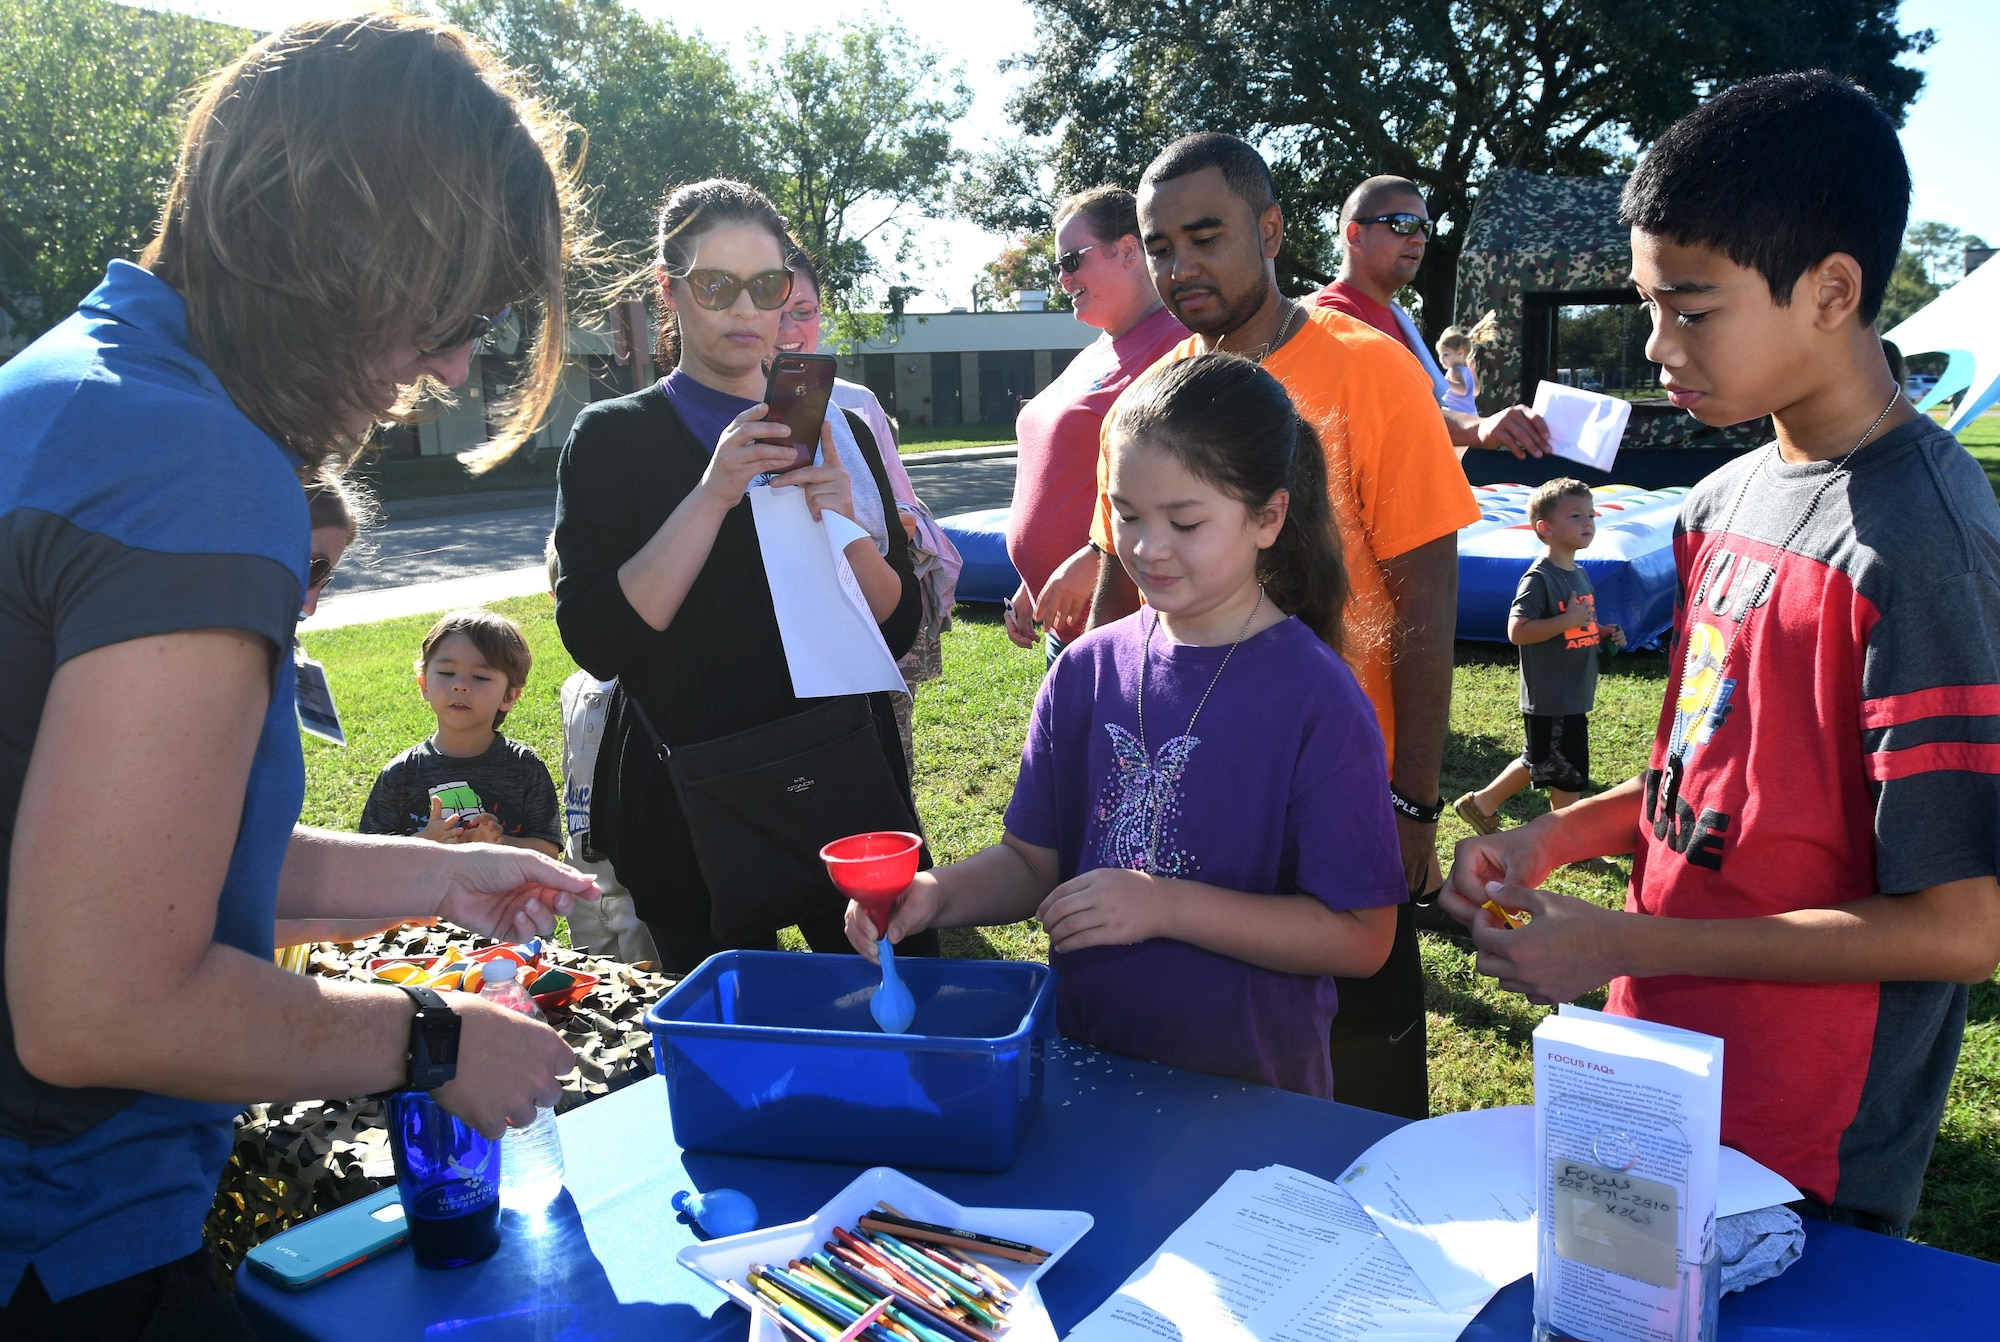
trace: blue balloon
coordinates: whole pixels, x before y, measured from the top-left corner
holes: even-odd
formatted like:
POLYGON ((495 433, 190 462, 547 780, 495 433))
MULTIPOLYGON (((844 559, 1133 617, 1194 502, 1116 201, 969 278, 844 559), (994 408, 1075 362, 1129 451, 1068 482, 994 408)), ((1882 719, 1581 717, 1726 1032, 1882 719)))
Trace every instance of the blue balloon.
POLYGON ((724 1237, 745 1233, 758 1227, 758 1213, 753 1201, 741 1191, 724 1188, 701 1192, 678 1191, 672 1198, 672 1206, 693 1220, 705 1234, 711 1237, 724 1237))

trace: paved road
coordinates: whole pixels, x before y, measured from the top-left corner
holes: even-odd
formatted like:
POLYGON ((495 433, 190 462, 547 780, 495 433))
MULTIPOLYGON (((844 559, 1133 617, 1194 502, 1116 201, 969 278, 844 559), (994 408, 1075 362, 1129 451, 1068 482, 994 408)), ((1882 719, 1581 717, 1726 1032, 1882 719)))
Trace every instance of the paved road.
POLYGON ((1016 458, 1012 455, 991 458, 925 463, 923 454, 913 454, 904 458, 904 464, 918 495, 937 517, 943 517, 959 512, 1007 506, 1011 500, 1015 478, 1016 458))
POLYGON ((367 535, 365 548, 350 562, 343 562, 331 593, 342 596, 531 566, 543 562, 544 548, 554 520, 553 501, 541 506, 388 523, 367 535))
MULTIPOLYGON (((367 548, 342 566, 332 593, 341 596, 524 568, 541 563, 554 515, 553 502, 548 505, 387 523, 369 535, 367 548)), ((1013 456, 926 463, 919 453, 904 461, 916 490, 937 516, 1007 505, 1011 498, 1016 463, 1013 456)))

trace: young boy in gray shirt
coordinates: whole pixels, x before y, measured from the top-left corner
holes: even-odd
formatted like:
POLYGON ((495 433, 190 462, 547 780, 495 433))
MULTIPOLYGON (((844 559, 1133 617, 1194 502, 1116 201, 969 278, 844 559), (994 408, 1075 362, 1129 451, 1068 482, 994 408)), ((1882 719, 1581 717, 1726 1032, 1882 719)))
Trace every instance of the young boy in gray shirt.
POLYGON ((1526 570, 1513 601, 1508 624, 1509 641, 1520 647, 1520 701, 1526 740, 1524 752, 1483 789, 1465 794, 1454 803, 1455 812, 1479 834, 1493 834, 1500 828, 1498 810, 1507 800, 1528 786, 1549 789, 1553 811, 1572 805, 1589 785, 1588 715, 1594 705, 1600 644, 1607 638, 1615 648, 1626 643, 1621 628, 1596 622, 1594 588, 1574 556, 1594 540, 1595 510, 1591 488, 1574 478, 1558 478, 1539 486, 1529 499, 1528 517, 1546 551, 1526 570))

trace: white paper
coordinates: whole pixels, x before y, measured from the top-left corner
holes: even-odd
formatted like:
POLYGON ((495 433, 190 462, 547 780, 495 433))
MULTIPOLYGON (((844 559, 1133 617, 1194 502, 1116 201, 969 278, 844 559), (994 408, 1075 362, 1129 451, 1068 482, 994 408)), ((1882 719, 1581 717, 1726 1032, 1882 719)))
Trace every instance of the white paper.
POLYGON ((1535 1251, 1535 1127, 1533 1106, 1513 1106, 1445 1115, 1407 1125, 1376 1142, 1338 1181, 1366 1210, 1440 1306, 1448 1310, 1478 1307, 1498 1289, 1532 1271, 1535 1251))
POLYGON ((1068 1335, 1072 1342, 1394 1342, 1452 1342, 1486 1302, 1451 1312, 1440 1307, 1355 1200, 1338 1185, 1284 1166, 1235 1173, 1112 1296, 1068 1335))
POLYGON ((795 695, 803 699, 905 689, 905 683, 844 555, 845 546, 868 535, 846 517, 827 510, 822 521, 813 520, 803 492, 798 487, 758 485, 747 490, 795 695))
POLYGON ((1597 1012, 1567 1010, 1542 1022, 1534 1032, 1537 1130, 1538 1274, 1536 1320, 1566 1334, 1615 1342, 1674 1342, 1699 1321, 1700 1271, 1716 1218, 1723 1052, 1721 1039, 1597 1012))
POLYGON ((1532 409, 1547 422, 1553 454, 1601 470, 1610 470, 1632 411, 1630 403, 1622 399, 1542 380, 1538 385, 1532 409))
MULTIPOLYGON (((1407 1125, 1374 1144, 1338 1180, 1371 1217, 1412 1268, 1434 1300, 1449 1309, 1482 1299, 1534 1270, 1536 1221, 1535 1112, 1533 1106, 1511 1106, 1441 1116, 1407 1125)), ((1720 1149, 1716 1214, 1719 1218, 1796 1200, 1802 1193, 1781 1176, 1738 1150, 1720 1149)))

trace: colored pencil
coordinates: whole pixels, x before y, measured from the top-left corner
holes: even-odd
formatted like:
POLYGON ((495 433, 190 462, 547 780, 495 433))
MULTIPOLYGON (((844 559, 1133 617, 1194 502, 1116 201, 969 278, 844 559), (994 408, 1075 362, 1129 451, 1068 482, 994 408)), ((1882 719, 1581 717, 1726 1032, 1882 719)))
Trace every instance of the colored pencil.
POLYGON ((859 1228, 865 1231, 890 1233, 912 1241, 920 1240, 967 1252, 974 1252, 1035 1265, 1045 1262, 1049 1254, 1044 1249, 1016 1249, 1011 1242, 994 1243, 992 1237, 975 1237, 973 1232, 958 1232, 919 1225, 913 1226, 902 1220, 865 1215, 859 1222, 859 1228))
POLYGON ((719 1283, 722 1289, 742 1307, 754 1314, 761 1314, 771 1319, 783 1331, 804 1342, 822 1342, 822 1340, 785 1316, 777 1307, 733 1282, 725 1279, 719 1283))
MULTIPOLYGON (((852 1323, 863 1312, 851 1308, 832 1295, 800 1279, 795 1275, 783 1269, 766 1266, 762 1272, 776 1287, 797 1297, 820 1313, 831 1316, 835 1323, 835 1332, 840 1331, 842 1326, 852 1323)), ((894 1335, 878 1325, 871 1324, 864 1333, 876 1342, 896 1342, 894 1335)))
POLYGON ((960 1305, 970 1311, 989 1328, 998 1328, 1003 1326, 998 1318, 981 1304, 982 1297, 960 1285, 952 1278, 945 1275, 943 1270, 922 1257, 917 1251, 886 1232, 876 1231, 873 1236, 880 1245, 956 1300, 960 1305))
POLYGON ((884 1221, 891 1232, 900 1234, 904 1231, 924 1231, 930 1236, 943 1236, 975 1246, 981 1251, 1010 1251, 1004 1256, 1027 1255, 1026 1261, 1041 1261, 1050 1256, 1049 1251, 1030 1244, 974 1231, 942 1225, 885 1211, 865 1213, 861 1220, 864 1227, 869 1220, 884 1221))
POLYGON ((750 1274, 750 1282, 759 1295, 763 1297, 785 1317, 807 1332, 817 1342, 828 1342, 837 1330, 836 1326, 809 1310, 802 1309, 793 1299, 779 1292, 757 1273, 750 1274))
POLYGON ((879 1283, 875 1289, 887 1290, 898 1302, 898 1311, 909 1326, 942 1342, 987 1342, 984 1332, 975 1332, 970 1324, 946 1316, 920 1301, 902 1288, 871 1276, 867 1280, 879 1283))
POLYGON ((857 1277, 844 1270, 823 1252, 808 1260, 823 1278, 836 1282, 850 1295, 872 1300, 885 1299, 893 1304, 883 1323, 915 1342, 959 1342, 955 1336, 949 1337, 939 1330, 929 1326, 903 1303, 905 1298, 872 1278, 857 1277))
POLYGON ((854 1342, 865 1331, 882 1318, 889 1308, 891 1301, 886 1297, 869 1308, 835 1338, 835 1342, 854 1342))
POLYGON ((940 1268, 960 1281, 969 1289, 990 1295, 988 1284, 973 1270, 949 1255, 931 1246, 912 1242, 910 1246, 926 1258, 937 1264, 940 1268))
POLYGON ((851 1234, 836 1226, 833 1232, 837 1239, 852 1252, 886 1271, 903 1285, 935 1308, 948 1310, 953 1302, 948 1295, 912 1273, 906 1266, 871 1241, 851 1234))

